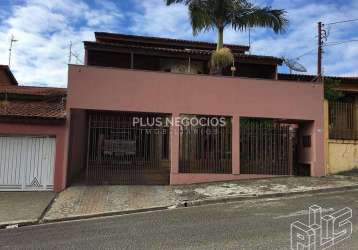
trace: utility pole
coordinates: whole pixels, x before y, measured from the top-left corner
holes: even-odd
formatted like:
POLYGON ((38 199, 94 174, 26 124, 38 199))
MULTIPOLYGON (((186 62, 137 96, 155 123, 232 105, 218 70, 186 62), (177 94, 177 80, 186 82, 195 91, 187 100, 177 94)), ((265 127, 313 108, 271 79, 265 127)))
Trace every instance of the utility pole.
POLYGON ((324 42, 326 42, 328 38, 328 34, 325 28, 324 29, 324 25, 322 22, 318 22, 318 50, 317 69, 317 76, 319 81, 322 81, 323 77, 322 56, 324 51, 323 50, 324 42))
POLYGON ((321 79, 322 73, 322 47, 323 43, 322 34, 322 22, 319 22, 318 25, 318 52, 317 69, 317 76, 320 82, 321 79))

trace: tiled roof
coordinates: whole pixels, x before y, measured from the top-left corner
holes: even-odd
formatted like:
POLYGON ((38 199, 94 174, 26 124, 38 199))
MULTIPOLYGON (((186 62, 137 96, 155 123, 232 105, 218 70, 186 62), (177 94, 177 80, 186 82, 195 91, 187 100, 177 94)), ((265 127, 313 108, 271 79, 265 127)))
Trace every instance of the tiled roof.
POLYGON ((40 87, 30 86, 0 86, 0 93, 7 93, 23 95, 27 95, 46 96, 51 95, 62 96, 66 96, 67 92, 67 89, 63 88, 40 87))
MULTIPOLYGON (((128 42, 132 44, 150 45, 160 47, 171 47, 176 48, 174 47, 192 48, 194 47, 203 49, 212 50, 216 48, 216 43, 205 42, 201 41, 197 41, 178 39, 167 38, 155 37, 142 36, 134 35, 123 34, 102 32, 95 32, 96 41, 101 42, 110 42, 119 43, 128 42)), ((226 47, 228 47, 234 51, 241 52, 248 51, 250 47, 243 45, 225 44, 226 47)))
POLYGON ((33 101, 24 101, 13 100, 9 101, 0 101, 0 116, 24 118, 32 118, 53 119, 65 119, 65 105, 60 102, 55 102, 33 101))
POLYGON ((66 89, 60 88, 38 87, 28 87, 14 86, 8 87, 2 86, 0 89, 0 117, 17 118, 30 118, 53 119, 65 119, 66 114, 65 109, 65 105, 66 89))
MULTIPOLYGON (((18 85, 18 83, 16 79, 12 73, 12 72, 9 67, 8 65, 0 65, 0 71, 3 71, 5 74, 9 79, 11 84, 14 85, 18 85)), ((1 84, 2 82, 0 82, 0 86, 1 84)), ((4 80, 3 78, 2 80, 4 80)), ((0 80, 1 81, 1 78, 0 80)))
MULTIPOLYGON (((307 82, 313 81, 317 79, 317 77, 316 75, 312 75, 294 74, 287 74, 279 73, 278 76, 278 80, 297 81, 309 81, 307 82)), ((325 76, 325 78, 342 81, 340 82, 343 84, 358 84, 358 77, 350 77, 330 76, 325 76)))
MULTIPOLYGON (((212 52, 212 50, 195 49, 183 49, 173 48, 153 47, 149 47, 137 45, 132 45, 115 43, 105 42, 94 42, 86 41, 84 46, 101 46, 106 47, 121 48, 137 50, 155 51, 160 52, 164 52, 180 54, 195 55, 210 56, 212 52)), ((276 57, 268 56, 256 55, 237 53, 233 53, 236 58, 240 59, 253 60, 257 60, 270 61, 277 64, 281 64, 282 63, 282 59, 276 57)))

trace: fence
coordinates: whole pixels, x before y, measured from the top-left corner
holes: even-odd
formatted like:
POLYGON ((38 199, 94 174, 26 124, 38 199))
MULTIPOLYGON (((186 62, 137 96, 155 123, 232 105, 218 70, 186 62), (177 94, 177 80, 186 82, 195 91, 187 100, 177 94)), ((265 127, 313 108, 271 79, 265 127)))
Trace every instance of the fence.
POLYGON ((293 175, 293 151, 292 138, 289 125, 275 124, 271 124, 256 122, 240 123, 240 174, 281 175, 293 175))
POLYGON ((358 138, 358 105, 354 103, 337 101, 329 101, 329 139, 336 139, 357 140, 358 138))
POLYGON ((145 120, 149 120, 162 115, 127 113, 89 113, 89 120, 88 149, 86 176, 89 183, 98 184, 169 184, 169 127, 164 127, 146 126, 133 125, 133 117, 139 117, 145 120))
POLYGON ((226 173, 231 174, 232 170, 231 149, 232 151, 231 128, 232 130, 231 122, 231 118, 225 118, 225 126, 194 126, 190 125, 180 127, 180 145, 179 168, 179 173, 226 173))

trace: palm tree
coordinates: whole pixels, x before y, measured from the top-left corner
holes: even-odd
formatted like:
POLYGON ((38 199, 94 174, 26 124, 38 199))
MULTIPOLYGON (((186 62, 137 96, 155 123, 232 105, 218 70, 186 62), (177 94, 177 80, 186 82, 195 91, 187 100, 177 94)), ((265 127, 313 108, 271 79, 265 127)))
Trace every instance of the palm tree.
POLYGON ((286 18, 286 11, 282 9, 273 9, 270 7, 263 7, 256 6, 246 0, 165 0, 167 5, 182 3, 188 6, 194 36, 201 32, 216 29, 218 33, 216 52, 213 53, 211 63, 212 67, 222 68, 227 66, 232 63, 233 56, 227 48, 223 48, 224 30, 226 27, 230 26, 235 30, 240 30, 242 31, 252 27, 264 27, 271 28, 276 33, 283 32, 288 24, 288 20, 286 18))

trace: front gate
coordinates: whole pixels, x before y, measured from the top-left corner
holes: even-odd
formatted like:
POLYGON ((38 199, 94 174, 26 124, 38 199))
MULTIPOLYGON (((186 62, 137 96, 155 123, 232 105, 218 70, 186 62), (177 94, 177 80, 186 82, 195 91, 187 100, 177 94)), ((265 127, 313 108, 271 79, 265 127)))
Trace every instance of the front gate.
POLYGON ((89 184, 165 184, 169 184, 170 165, 169 156, 169 127, 156 126, 153 122, 157 118, 161 118, 165 119, 165 115, 142 113, 98 113, 94 112, 89 114, 89 124, 88 145, 87 158, 86 179, 89 184))
POLYGON ((180 136, 179 173, 194 173, 227 174, 232 174, 232 157, 231 153, 232 147, 231 129, 232 131, 231 118, 227 117, 201 116, 193 116, 185 115, 184 118, 194 118, 199 119, 203 118, 208 120, 213 119, 224 119, 225 123, 221 126, 206 125, 206 126, 193 125, 181 126, 180 131, 180 136))
POLYGON ((240 125, 240 173, 243 174, 278 175, 293 175, 293 156, 294 152, 293 143, 293 133, 290 125, 268 123, 262 122, 249 122, 240 125))

